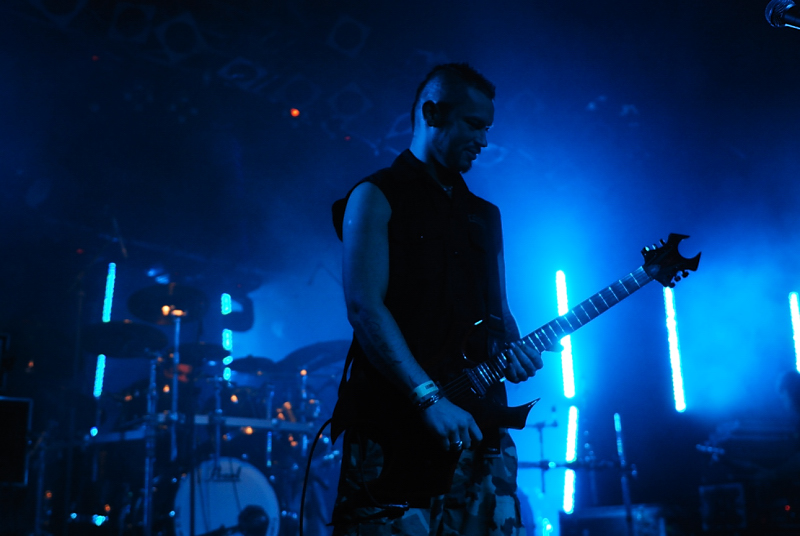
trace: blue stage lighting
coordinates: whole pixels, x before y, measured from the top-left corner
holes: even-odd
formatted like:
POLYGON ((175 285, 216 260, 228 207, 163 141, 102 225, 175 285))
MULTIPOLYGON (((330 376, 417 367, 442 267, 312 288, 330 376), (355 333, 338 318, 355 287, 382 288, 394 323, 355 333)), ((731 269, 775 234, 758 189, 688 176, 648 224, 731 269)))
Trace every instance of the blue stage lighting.
POLYGON ((664 295, 666 311, 666 322, 668 333, 669 348, 675 406, 677 412, 684 412, 686 407, 681 366, 680 349, 675 308, 674 293, 670 287, 664 287, 664 295))
POLYGON ((231 294, 223 293, 221 297, 221 311, 222 315, 226 315, 232 313, 232 303, 231 294))
POLYGON ((563 504, 563 511, 568 514, 572 514, 574 510, 575 475, 575 471, 571 469, 567 469, 565 472, 565 480, 563 504))
POLYGON ((798 306, 798 293, 792 292, 789 296, 793 336, 794 346, 796 358, 796 368, 800 373, 800 310, 798 306))
MULTIPOLYGON (((576 461, 578 429, 578 408, 572 405, 569 409, 567 439, 566 462, 572 462, 576 461)), ((565 473, 565 477, 563 507, 564 512, 570 514, 574 508, 574 500, 576 476, 575 471, 571 469, 567 469, 565 473)))
POLYGON ((102 316, 102 322, 110 322, 116 276, 116 263, 109 263, 108 268, 105 291, 105 295, 102 316))
POLYGON ((568 423, 566 461, 568 462, 572 462, 576 460, 578 429, 578 418, 579 414, 577 406, 571 406, 569 409, 568 423))
POLYGON ((102 354, 98 355, 95 376, 93 395, 97 400, 102 394, 103 385, 106 362, 106 356, 102 354))
MULTIPOLYGON (((564 349, 561 353, 562 361, 562 372, 564 392, 565 397, 569 399, 574 398, 575 394, 575 390, 572 349, 570 335, 561 338, 561 343, 564 349)), ((562 315, 566 314, 569 310, 566 281, 563 271, 559 270, 556 275, 558 314, 562 315)))
MULTIPOLYGON (((222 345, 225 350, 232 351, 232 330, 228 329, 223 329, 222 334, 222 345)), ((230 381, 231 377, 231 369, 227 367, 223 370, 223 379, 226 381, 230 381)), ((227 357, 223 360, 223 364, 228 365, 234 359, 227 357)))
MULTIPOLYGON (((110 322, 116 278, 116 263, 109 263, 108 267, 103 305, 102 318, 102 322, 110 322)), ((94 398, 99 398, 102 394, 106 361, 106 355, 99 355, 97 361, 93 393, 94 398)))

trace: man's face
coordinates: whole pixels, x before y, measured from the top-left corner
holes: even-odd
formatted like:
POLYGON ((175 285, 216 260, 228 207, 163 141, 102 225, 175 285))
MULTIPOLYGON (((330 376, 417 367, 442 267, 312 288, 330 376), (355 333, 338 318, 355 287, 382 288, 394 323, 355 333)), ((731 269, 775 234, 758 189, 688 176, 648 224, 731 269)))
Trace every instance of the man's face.
POLYGON ((443 120, 442 125, 436 128, 432 143, 438 162, 448 169, 459 172, 465 172, 471 169, 473 162, 482 149, 487 146, 487 132, 494 120, 494 106, 490 98, 474 88, 468 88, 458 92, 459 98, 454 99, 453 107, 446 115, 443 120))

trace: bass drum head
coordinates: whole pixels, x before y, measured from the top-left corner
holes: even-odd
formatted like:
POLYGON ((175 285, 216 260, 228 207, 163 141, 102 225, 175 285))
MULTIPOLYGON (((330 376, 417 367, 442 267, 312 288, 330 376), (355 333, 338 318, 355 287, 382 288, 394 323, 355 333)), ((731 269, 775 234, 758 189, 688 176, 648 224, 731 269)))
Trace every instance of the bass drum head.
MULTIPOLYGON (((277 536, 279 532, 280 516, 278 499, 264 474, 252 465, 236 458, 220 457, 218 471, 214 469, 214 460, 209 460, 202 463, 194 470, 195 486, 195 534, 204 534, 224 527, 229 528, 237 526, 239 513, 247 506, 259 506, 266 512, 269 522, 266 536, 277 536)), ((191 516, 191 485, 188 476, 180 482, 175 498, 175 514, 174 523, 176 536, 189 536, 191 516)))

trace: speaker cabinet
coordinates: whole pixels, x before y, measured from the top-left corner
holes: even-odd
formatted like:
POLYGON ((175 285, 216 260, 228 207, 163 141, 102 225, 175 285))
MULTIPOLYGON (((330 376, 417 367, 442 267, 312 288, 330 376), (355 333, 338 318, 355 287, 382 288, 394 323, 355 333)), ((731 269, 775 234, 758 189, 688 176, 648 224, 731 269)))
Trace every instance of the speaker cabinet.
POLYGON ((8 485, 23 486, 27 485, 28 474, 27 459, 28 435, 31 427, 32 409, 32 399, 20 398, 0 397, 0 439, 0 480, 0 485, 8 485))

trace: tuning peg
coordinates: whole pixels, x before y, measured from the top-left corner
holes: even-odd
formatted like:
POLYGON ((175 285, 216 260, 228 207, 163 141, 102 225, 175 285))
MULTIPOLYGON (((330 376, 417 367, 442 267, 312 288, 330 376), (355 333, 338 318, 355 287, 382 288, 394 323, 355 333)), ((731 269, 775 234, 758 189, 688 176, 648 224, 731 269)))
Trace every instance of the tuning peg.
POLYGON ((666 245, 666 241, 664 239, 660 239, 660 242, 662 246, 665 245, 666 245))
POLYGON ((670 282, 668 286, 670 287, 668 288, 673 288, 675 287, 675 283, 674 282, 670 282))
POLYGON ((683 271, 682 276, 682 277, 687 278, 690 273, 687 271, 683 271))
POLYGON ((674 279, 676 281, 674 282, 679 282, 681 279, 681 275, 679 274, 677 274, 674 279))

